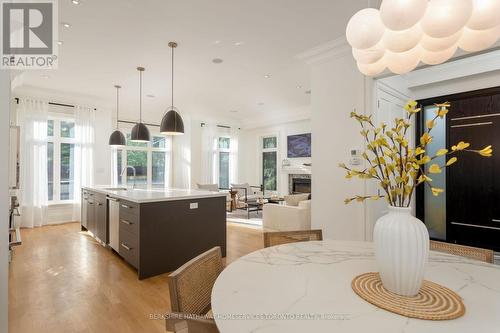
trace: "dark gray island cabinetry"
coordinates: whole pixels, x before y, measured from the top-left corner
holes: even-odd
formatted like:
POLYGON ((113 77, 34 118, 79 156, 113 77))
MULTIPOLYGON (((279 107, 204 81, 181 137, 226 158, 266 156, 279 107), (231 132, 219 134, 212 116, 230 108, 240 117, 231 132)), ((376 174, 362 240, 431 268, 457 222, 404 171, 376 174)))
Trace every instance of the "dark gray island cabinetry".
MULTIPOLYGON (((222 194, 211 192, 187 190, 152 191, 142 190, 126 190, 106 191, 86 188, 85 191, 96 194, 103 194, 119 204, 118 229, 118 254, 128 263, 138 270, 139 279, 142 279, 173 271, 186 262, 214 246, 220 246, 224 257, 226 252, 226 197, 222 194)), ((108 224, 113 223, 112 219, 108 218, 108 224)), ((107 231, 116 229, 108 226, 107 231)), ((82 227, 84 219, 82 209, 82 227)), ((89 221, 87 216, 87 226, 89 221)))

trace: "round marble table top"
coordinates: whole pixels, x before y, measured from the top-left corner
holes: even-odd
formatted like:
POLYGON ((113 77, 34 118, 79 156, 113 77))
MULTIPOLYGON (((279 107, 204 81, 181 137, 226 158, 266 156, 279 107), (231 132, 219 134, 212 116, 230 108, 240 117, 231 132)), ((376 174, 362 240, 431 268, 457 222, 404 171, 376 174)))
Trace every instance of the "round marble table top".
POLYGON ((316 241, 290 244, 259 250, 241 258, 229 265, 218 278, 212 292, 212 309, 219 331, 223 333, 256 332, 260 333, 325 332, 365 332, 404 333, 461 332, 500 332, 500 266, 480 262, 432 251, 427 265, 425 278, 454 290, 462 297, 466 308, 466 314, 458 319, 447 321, 429 321, 407 318, 378 308, 366 302, 351 290, 351 281, 355 276, 367 272, 376 271, 373 244, 368 242, 316 241))

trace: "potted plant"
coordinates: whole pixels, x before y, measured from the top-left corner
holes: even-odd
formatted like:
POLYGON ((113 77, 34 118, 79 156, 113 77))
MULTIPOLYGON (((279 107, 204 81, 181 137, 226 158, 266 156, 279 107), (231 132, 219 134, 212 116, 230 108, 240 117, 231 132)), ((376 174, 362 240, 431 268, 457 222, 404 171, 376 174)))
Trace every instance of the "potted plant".
POLYGON ((461 141, 449 149, 441 148, 432 156, 425 150, 433 138, 431 133, 437 121, 442 120, 449 111, 449 103, 436 104, 436 113, 433 119, 426 122, 425 130, 416 147, 411 147, 406 137, 412 118, 421 110, 415 101, 410 101, 405 105, 406 114, 405 118, 396 118, 392 128, 384 123, 377 126, 373 123, 371 116, 364 116, 352 111, 351 116, 361 124, 361 134, 366 142, 366 149, 362 156, 365 161, 365 168, 361 170, 350 168, 343 164, 338 165, 347 171, 346 178, 372 179, 378 181, 383 191, 383 195, 354 196, 345 200, 346 204, 356 201, 375 200, 385 198, 389 206, 389 212, 377 220, 374 230, 375 258, 383 285, 389 291, 404 296, 413 296, 418 293, 422 284, 429 250, 429 236, 426 226, 418 219, 411 215, 410 202, 417 186, 429 186, 434 197, 439 195, 445 190, 432 186, 432 174, 439 174, 445 168, 457 162, 456 154, 462 152, 476 153, 485 157, 492 157, 492 147, 488 146, 480 150, 471 149, 469 143, 461 141), (447 156, 447 161, 443 166, 434 161, 440 156, 447 156))

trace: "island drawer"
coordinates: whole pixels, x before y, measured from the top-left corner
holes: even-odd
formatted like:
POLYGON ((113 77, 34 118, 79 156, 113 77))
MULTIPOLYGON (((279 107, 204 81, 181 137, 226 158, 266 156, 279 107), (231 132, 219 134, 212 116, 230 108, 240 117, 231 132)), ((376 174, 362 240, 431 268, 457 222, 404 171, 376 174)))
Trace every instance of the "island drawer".
POLYGON ((135 235, 127 231, 120 228, 119 235, 119 253, 122 258, 134 267, 138 269, 139 258, 138 235, 135 235))
POLYGON ((140 217, 125 213, 123 214, 120 213, 119 224, 119 230, 124 230, 131 233, 135 235, 138 235, 139 231, 139 218, 140 217))
POLYGON ((139 216, 139 204, 127 201, 121 201, 120 204, 120 216, 139 216))

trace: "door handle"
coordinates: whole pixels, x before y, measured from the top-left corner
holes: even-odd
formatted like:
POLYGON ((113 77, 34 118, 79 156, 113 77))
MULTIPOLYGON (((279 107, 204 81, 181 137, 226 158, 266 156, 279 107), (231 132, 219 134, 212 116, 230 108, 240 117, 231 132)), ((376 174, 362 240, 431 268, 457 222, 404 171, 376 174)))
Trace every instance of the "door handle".
POLYGON ((129 247, 123 243, 121 243, 121 246, 128 251, 130 251, 132 248, 129 247))
POLYGON ((130 225, 134 224, 133 223, 129 221, 121 219, 120 221, 125 224, 130 225))
POLYGON ((120 200, 115 198, 109 197, 106 198, 110 201, 117 202, 121 201, 120 200))

